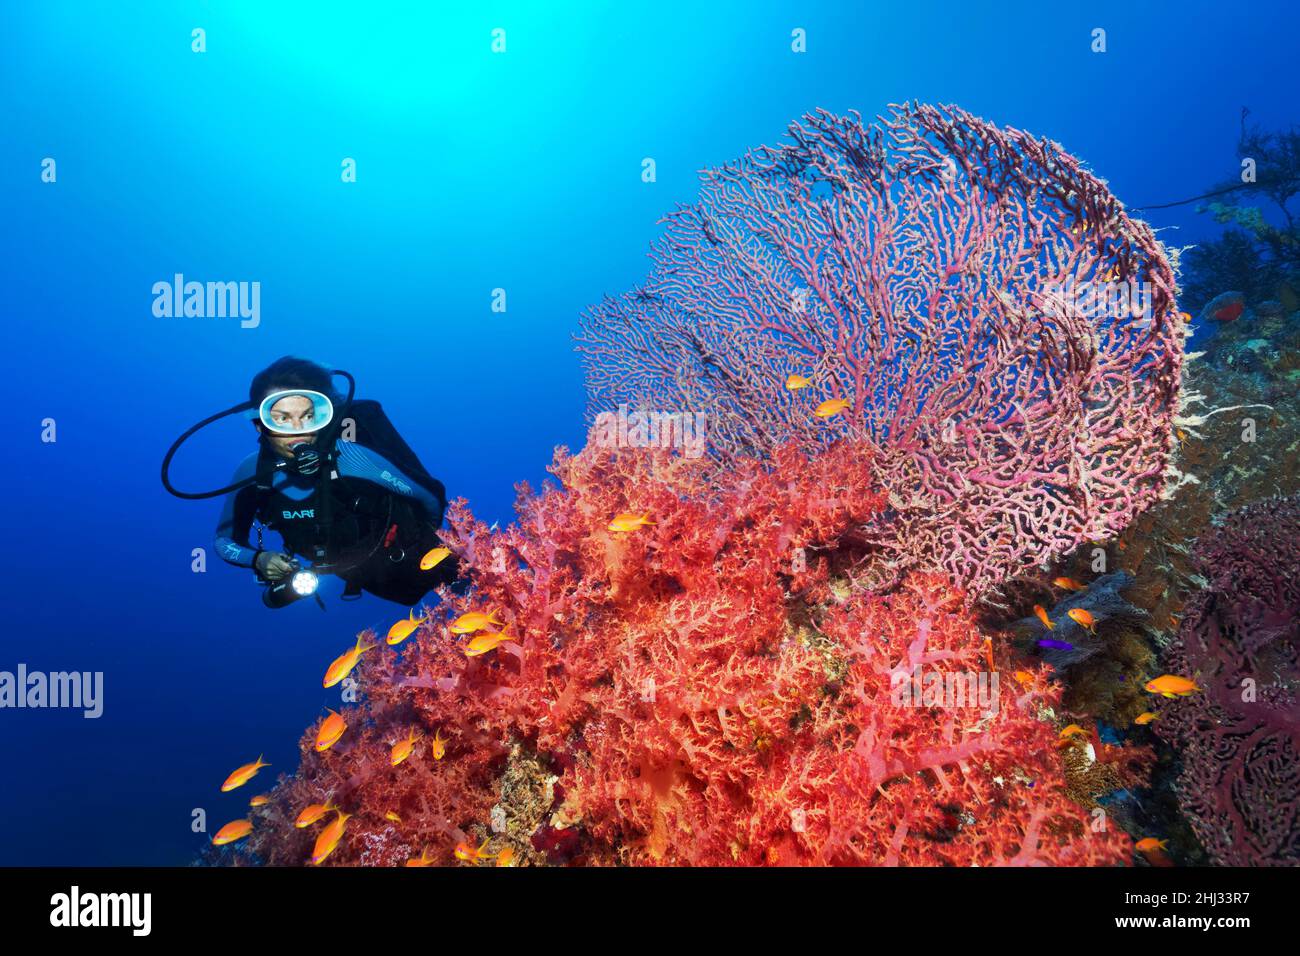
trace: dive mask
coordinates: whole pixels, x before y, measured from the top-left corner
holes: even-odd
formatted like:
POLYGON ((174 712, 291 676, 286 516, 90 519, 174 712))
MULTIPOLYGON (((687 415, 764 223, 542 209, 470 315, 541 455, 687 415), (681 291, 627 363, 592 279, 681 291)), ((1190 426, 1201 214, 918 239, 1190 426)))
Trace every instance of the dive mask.
POLYGON ((323 429, 333 420, 334 406, 329 397, 318 391, 303 389, 277 391, 267 395, 258 408, 258 418, 265 429, 276 435, 308 435, 323 429))
MULTIPOLYGON (((174 441, 164 457, 161 469, 161 478, 165 489, 176 497, 193 500, 217 497, 254 484, 259 480, 256 475, 241 479, 223 487, 201 492, 182 491, 172 484, 169 474, 170 465, 181 445, 199 430, 227 416, 243 415, 254 421, 259 421, 269 433, 284 436, 312 436, 312 445, 321 444, 321 449, 302 447, 295 449, 294 468, 301 474, 309 474, 318 470, 320 461, 331 455, 337 429, 329 427, 335 418, 335 403, 324 393, 308 389, 288 389, 272 393, 259 403, 255 400, 243 402, 209 416, 189 428, 174 441)), ((350 373, 336 368, 330 372, 331 377, 340 376, 347 380, 348 388, 339 405, 345 417, 349 412, 355 392, 355 380, 350 373)))

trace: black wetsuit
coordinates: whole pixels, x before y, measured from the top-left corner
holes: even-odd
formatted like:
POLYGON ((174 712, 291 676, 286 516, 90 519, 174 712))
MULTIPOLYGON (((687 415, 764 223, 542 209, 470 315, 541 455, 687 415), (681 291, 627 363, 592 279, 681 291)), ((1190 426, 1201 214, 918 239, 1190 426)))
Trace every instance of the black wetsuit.
MULTIPOLYGON (((255 518, 281 535, 289 552, 309 560, 324 554, 326 566, 349 584, 346 594, 364 590, 398 603, 413 605, 433 586, 455 579, 456 563, 451 556, 426 573, 417 566, 424 553, 440 544, 436 534, 445 510, 445 496, 416 481, 378 452, 351 442, 337 440, 333 474, 338 477, 304 476, 284 467, 272 472, 269 492, 261 492, 253 483, 226 496, 216 531, 215 550, 227 563, 252 568, 259 551, 249 538, 255 518), (331 494, 327 523, 321 505, 321 494, 331 494)), ((255 476, 260 454, 253 452, 236 470, 232 484, 255 476)))

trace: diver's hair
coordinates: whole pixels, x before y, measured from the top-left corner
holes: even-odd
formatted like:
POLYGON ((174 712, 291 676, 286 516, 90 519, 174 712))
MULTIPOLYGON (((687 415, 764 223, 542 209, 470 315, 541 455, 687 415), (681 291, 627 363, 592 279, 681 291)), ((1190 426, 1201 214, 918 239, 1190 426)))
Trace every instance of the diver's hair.
POLYGON ((338 400, 329 370, 315 362, 294 356, 283 356, 255 375, 250 385, 249 394, 250 401, 257 403, 274 391, 299 388, 321 392, 334 401, 338 400))

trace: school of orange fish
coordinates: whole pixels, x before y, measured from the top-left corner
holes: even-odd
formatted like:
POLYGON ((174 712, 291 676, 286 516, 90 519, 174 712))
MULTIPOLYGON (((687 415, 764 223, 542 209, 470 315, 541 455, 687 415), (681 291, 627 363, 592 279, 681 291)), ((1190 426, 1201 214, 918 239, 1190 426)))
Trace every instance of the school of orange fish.
MULTIPOLYGON (((489 612, 474 611, 461 614, 447 627, 451 634, 461 637, 472 636, 463 649, 467 657, 486 655, 511 639, 505 624, 489 612)), ((328 802, 305 806, 294 821, 295 828, 309 828, 334 813, 334 817, 319 833, 308 862, 317 866, 331 855, 344 838, 349 814, 328 802)), ((364 643, 359 635, 355 645, 332 661, 326 669, 322 687, 329 688, 342 682, 359 663, 364 653, 378 645, 364 643)), ((455 859, 473 865, 495 860, 495 866, 513 866, 515 853, 509 846, 495 853, 487 852, 489 840, 476 848, 463 841, 453 848, 455 859)), ((317 752, 327 751, 345 735, 348 726, 342 715, 327 707, 328 714, 317 728, 314 745, 317 752)), ((250 817, 231 821, 220 828, 210 841, 217 846, 235 843, 251 834, 255 824, 250 817)), ((220 788, 224 794, 247 784, 261 769, 270 765, 260 755, 256 761, 240 766, 229 775, 220 788)), ((416 618, 413 609, 389 628, 385 641, 390 646, 398 646, 417 630, 426 618, 416 618)), ((613 518, 607 527, 611 533, 629 534, 654 523, 648 514, 621 513, 613 518)), ((396 768, 410 758, 423 735, 414 728, 391 747, 390 764, 396 768)), ((428 572, 452 553, 439 546, 421 557, 420 568, 428 572)), ((437 730, 428 749, 433 760, 440 761, 446 757, 446 742, 437 730)), ((407 859, 406 867, 430 866, 436 860, 427 846, 418 857, 407 859)), ((264 806, 270 801, 266 793, 252 797, 249 808, 264 806)), ((396 811, 387 811, 386 819, 400 825, 401 820, 396 811)))

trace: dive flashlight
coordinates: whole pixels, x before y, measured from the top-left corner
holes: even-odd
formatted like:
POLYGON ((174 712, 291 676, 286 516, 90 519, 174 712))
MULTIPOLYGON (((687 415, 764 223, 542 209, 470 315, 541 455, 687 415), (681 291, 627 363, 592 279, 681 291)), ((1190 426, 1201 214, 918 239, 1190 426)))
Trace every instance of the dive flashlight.
POLYGON ((282 608, 302 598, 311 596, 316 593, 319 583, 318 575, 310 569, 303 569, 295 561, 293 570, 281 580, 268 586, 263 594, 264 604, 270 608, 282 608))

